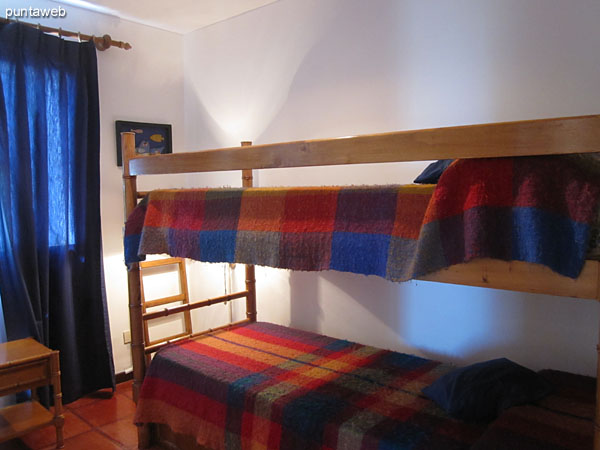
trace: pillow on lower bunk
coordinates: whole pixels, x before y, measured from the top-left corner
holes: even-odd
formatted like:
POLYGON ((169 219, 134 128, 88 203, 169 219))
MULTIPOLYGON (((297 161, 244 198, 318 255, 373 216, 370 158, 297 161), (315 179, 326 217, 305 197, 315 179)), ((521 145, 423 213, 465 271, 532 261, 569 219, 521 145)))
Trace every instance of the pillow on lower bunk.
POLYGON ((594 175, 600 175, 600 152, 593 153, 585 153, 571 154, 561 155, 561 157, 570 161, 574 163, 581 169, 589 172, 594 175))
POLYGON ((437 184, 439 179, 442 174, 446 169, 454 160, 450 159, 442 159, 444 160, 439 160, 430 164, 415 178, 414 183, 425 184, 437 184))
POLYGON ((435 402, 452 416, 467 421, 488 421, 494 419, 503 410, 509 407, 539 400, 551 392, 553 388, 548 381, 533 371, 505 358, 500 358, 475 364, 457 369, 441 377, 423 390, 424 394, 435 402))

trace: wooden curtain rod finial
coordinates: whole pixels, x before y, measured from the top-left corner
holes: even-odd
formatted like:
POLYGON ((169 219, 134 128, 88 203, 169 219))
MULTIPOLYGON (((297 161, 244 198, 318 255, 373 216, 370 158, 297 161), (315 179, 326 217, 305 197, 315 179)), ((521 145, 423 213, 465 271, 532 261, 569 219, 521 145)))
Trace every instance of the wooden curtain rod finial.
POLYGON ((127 50, 129 50, 133 47, 127 42, 117 41, 113 41, 110 35, 106 34, 101 37, 93 37, 93 41, 96 48, 100 51, 106 50, 112 46, 127 50))
POLYGON ((117 44, 114 46, 117 46, 122 49, 129 50, 133 47, 127 42, 125 42, 117 41, 117 44))
POLYGON ((93 41, 95 46, 97 50, 102 51, 106 50, 111 47, 111 43, 112 39, 111 39, 110 35, 106 34, 104 36, 100 37, 93 36, 93 41))

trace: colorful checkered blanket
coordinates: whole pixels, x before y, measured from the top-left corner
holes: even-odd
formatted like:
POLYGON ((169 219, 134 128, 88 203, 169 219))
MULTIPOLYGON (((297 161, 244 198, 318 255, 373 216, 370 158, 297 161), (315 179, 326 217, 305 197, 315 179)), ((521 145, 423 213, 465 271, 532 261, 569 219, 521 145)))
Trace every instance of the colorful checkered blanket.
POLYGON ((393 281, 404 281, 456 264, 484 257, 544 264, 563 275, 576 278, 584 264, 591 224, 597 211, 600 192, 600 181, 558 157, 522 157, 466 160, 455 161, 444 173, 437 186, 405 186, 165 190, 151 192, 134 211, 125 226, 125 263, 140 261, 145 254, 162 253, 209 262, 234 262, 300 270, 335 270, 377 275, 393 281))
POLYGON ((421 395, 421 389, 451 369, 437 362, 409 355, 384 350, 266 323, 255 323, 170 346, 158 352, 150 364, 140 394, 135 419, 136 423, 160 423, 169 425, 174 431, 194 436, 199 443, 212 449, 355 449, 359 450, 392 449, 450 450, 467 448, 484 432, 480 425, 469 424, 450 418, 430 400, 421 395))

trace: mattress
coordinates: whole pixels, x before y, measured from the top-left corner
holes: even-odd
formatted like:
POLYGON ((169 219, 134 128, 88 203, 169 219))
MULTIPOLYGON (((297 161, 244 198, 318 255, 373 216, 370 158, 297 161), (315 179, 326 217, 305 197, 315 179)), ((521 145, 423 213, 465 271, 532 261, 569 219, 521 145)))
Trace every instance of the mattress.
POLYGON ((474 450, 587 450, 593 447, 596 380, 594 378, 553 370, 545 370, 540 372, 554 387, 554 392, 534 404, 518 406, 508 409, 494 422, 490 426, 473 447, 474 450))
POLYGON ((159 351, 151 362, 142 386, 135 418, 136 423, 158 423, 168 425, 173 431, 194 436, 198 443, 213 449, 345 449, 467 449, 483 432, 482 425, 468 424, 451 418, 421 393, 421 389, 452 368, 434 361, 267 323, 258 322, 211 334, 199 339, 171 345, 159 351))

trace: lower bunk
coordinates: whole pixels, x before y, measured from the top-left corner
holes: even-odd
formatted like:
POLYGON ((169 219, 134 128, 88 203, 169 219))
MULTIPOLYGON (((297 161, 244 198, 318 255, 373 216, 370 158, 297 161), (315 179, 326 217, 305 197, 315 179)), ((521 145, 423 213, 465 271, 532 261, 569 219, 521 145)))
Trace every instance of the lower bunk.
POLYGON ((536 373, 505 360, 496 360, 460 369, 436 361, 376 348, 268 323, 255 322, 208 334, 198 339, 181 341, 161 349, 150 363, 139 397, 135 421, 139 426, 151 426, 161 438, 181 448, 236 449, 516 449, 587 449, 592 447, 595 385, 591 378, 551 371, 536 373))

